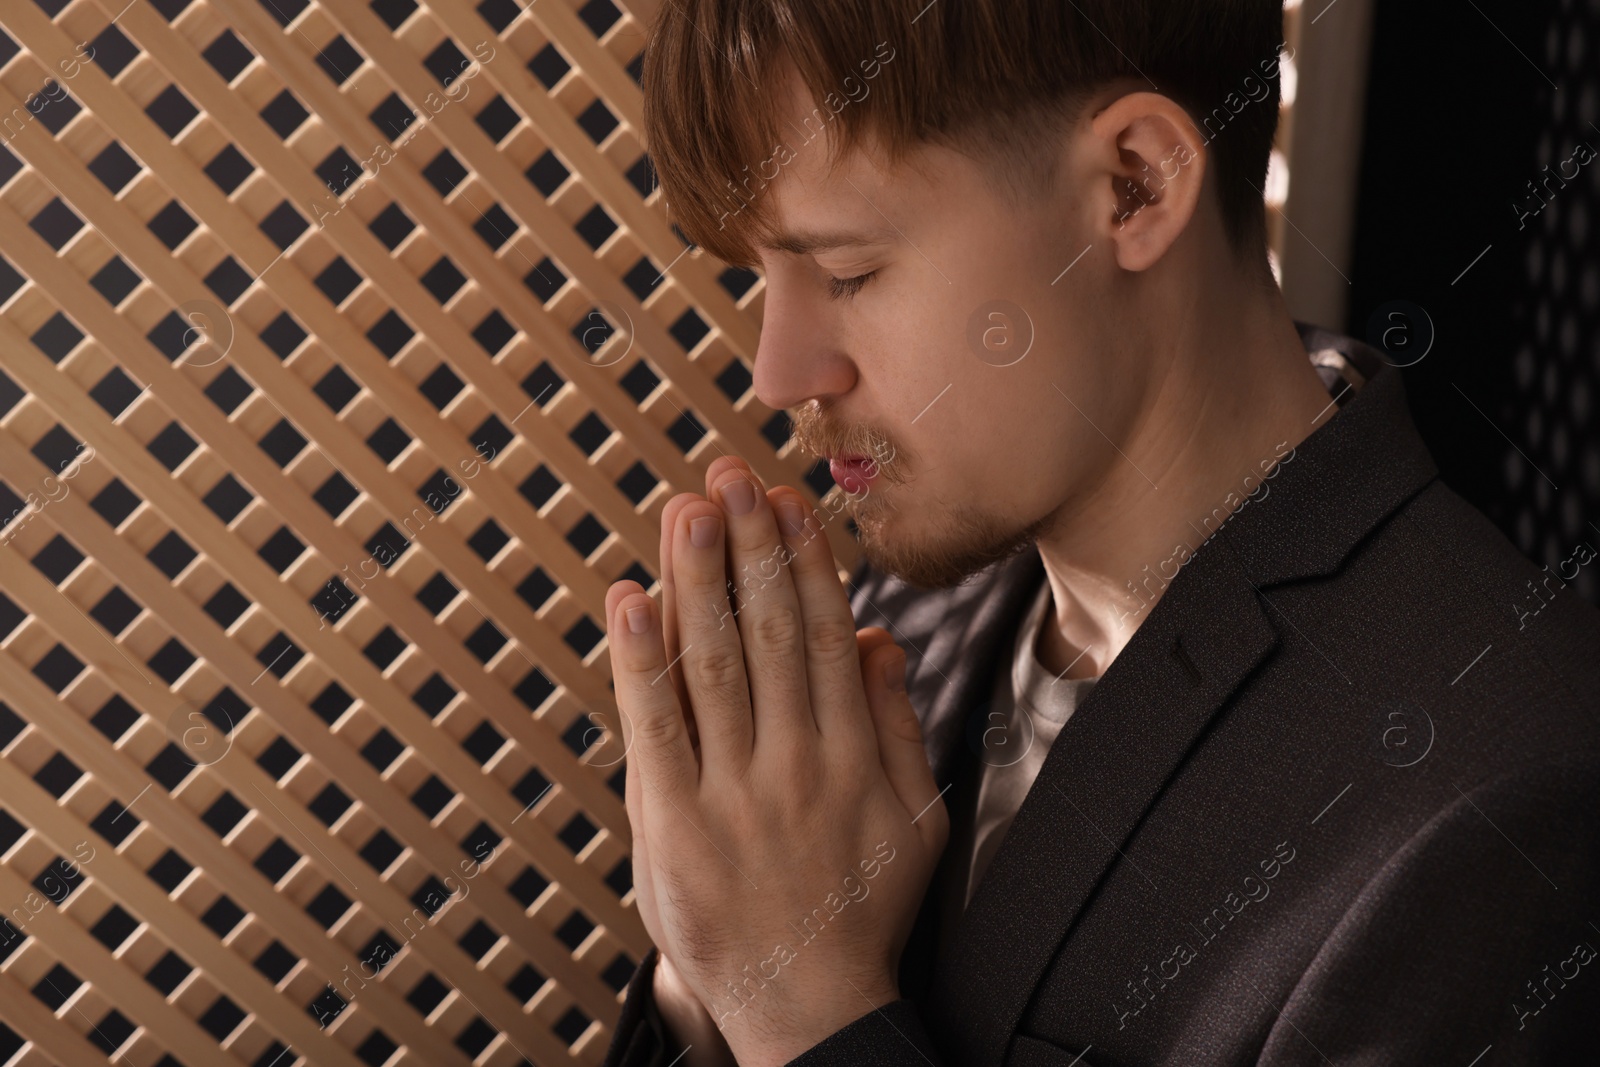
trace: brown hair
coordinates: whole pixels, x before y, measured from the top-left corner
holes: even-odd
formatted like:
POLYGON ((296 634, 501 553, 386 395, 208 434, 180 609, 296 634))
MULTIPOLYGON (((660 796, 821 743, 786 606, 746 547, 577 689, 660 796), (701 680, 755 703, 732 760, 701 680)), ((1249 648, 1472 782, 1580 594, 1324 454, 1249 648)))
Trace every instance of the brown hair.
POLYGON ((1138 78, 1186 108, 1207 141, 1224 226, 1236 256, 1265 263, 1263 187, 1279 106, 1278 53, 1284 42, 1280 0, 663 0, 642 69, 646 141, 672 216, 684 235, 729 264, 755 266, 757 236, 771 233, 772 219, 760 191, 825 128, 839 158, 871 132, 895 163, 923 141, 944 144, 988 165, 1013 203, 1052 187, 1056 154, 1051 134, 1075 118, 1090 95, 1118 78, 1138 78), (798 127, 778 128, 776 75, 790 61, 819 106, 798 127))

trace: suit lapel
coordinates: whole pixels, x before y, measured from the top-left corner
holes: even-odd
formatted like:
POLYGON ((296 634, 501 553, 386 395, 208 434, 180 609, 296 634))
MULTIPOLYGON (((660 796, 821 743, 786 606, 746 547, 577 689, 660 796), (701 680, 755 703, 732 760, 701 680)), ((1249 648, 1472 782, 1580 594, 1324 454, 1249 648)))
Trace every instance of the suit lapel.
POLYGON ((1107 868, 1209 721, 1245 677, 1274 647, 1278 639, 1238 561, 1224 545, 1215 542, 1202 548, 1182 569, 1131 640, 1063 728, 978 887, 950 945, 941 947, 932 974, 925 1017, 951 1062, 989 1067, 1000 1064, 1011 1036, 1041 975, 1107 868))
MULTIPOLYGON (((920 719, 929 763, 949 805, 970 804, 972 788, 964 733, 974 715, 981 718, 1027 605, 1046 578, 1038 550, 1031 547, 955 588, 929 593, 863 566, 852 578, 851 600, 858 627, 883 626, 907 652, 907 690, 920 719)), ((963 859, 947 849, 935 870, 901 959, 899 971, 901 994, 915 1001, 923 998, 939 946, 940 909, 946 879, 963 859)))
POLYGON ((1044 580, 1044 567, 1036 548, 1031 546, 1014 557, 985 570, 957 588, 932 592, 917 589, 863 565, 851 581, 851 604, 858 627, 880 626, 888 630, 907 653, 907 689, 922 725, 925 748, 937 782, 948 785, 974 699, 984 700, 994 684, 998 660, 1013 640, 1025 608, 1044 580))
MULTIPOLYGON (((1336 573, 1369 530, 1438 475, 1409 415, 1401 378, 1376 351, 1356 340, 1297 322, 1308 352, 1331 348, 1343 354, 1367 380, 1332 419, 1297 446, 1298 457, 1281 465, 1270 494, 1236 514, 1183 566, 1131 640, 1060 732, 948 945, 936 945, 938 902, 953 862, 948 852, 939 865, 901 961, 902 994, 920 1002, 927 1025, 951 1062, 997 1067, 1043 973, 1107 870, 1210 722, 1279 641, 1261 593, 1283 583, 1336 573)), ((908 689, 922 719, 928 756, 953 812, 972 803, 974 759, 963 738, 972 715, 983 715, 1028 601, 1045 578, 1037 550, 1028 551, 956 589, 930 594, 864 568, 851 600, 860 625, 883 625, 908 649, 908 689)))

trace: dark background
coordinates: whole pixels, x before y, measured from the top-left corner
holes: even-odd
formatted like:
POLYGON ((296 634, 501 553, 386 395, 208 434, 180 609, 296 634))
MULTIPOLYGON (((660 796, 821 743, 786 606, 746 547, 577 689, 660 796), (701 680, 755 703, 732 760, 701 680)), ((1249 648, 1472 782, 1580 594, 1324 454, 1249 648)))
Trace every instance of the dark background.
MULTIPOLYGON (((1437 335, 1426 357, 1403 370, 1412 411, 1447 483, 1488 515, 1528 557, 1554 571, 1583 542, 1600 551, 1600 260, 1593 254, 1600 217, 1600 158, 1582 167, 1565 188, 1552 179, 1546 205, 1519 227, 1519 210, 1539 205, 1527 183, 1539 185, 1564 162, 1569 175, 1579 141, 1600 150, 1600 0, 1389 0, 1376 4, 1346 333, 1375 342, 1371 315, 1394 300, 1408 301, 1424 310, 1437 335)), ((1600 558, 1581 568, 1570 589, 1600 604, 1600 558)))

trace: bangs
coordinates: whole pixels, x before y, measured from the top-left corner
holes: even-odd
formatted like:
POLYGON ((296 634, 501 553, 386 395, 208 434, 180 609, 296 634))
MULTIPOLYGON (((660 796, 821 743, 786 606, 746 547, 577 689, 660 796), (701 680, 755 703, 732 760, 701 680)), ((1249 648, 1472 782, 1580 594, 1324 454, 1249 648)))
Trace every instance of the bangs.
POLYGON ((1278 117, 1279 91, 1276 61, 1284 40, 1281 0, 775 0, 663 0, 645 54, 641 78, 646 146, 672 220, 686 238, 732 266, 756 268, 758 243, 770 242, 776 225, 766 189, 801 152, 828 152, 828 169, 869 136, 891 166, 925 142, 951 146, 988 165, 1013 189, 1038 188, 1062 118, 1076 115, 1093 91, 1120 78, 1136 78, 1179 103, 1193 116, 1210 114, 1259 68, 1270 91, 1209 142, 1224 224, 1236 249, 1264 232, 1261 190, 1278 117), (809 96, 810 111, 787 118, 784 73, 792 70, 809 96))
POLYGON ((896 157, 912 139, 894 133, 905 125, 906 109, 893 98, 906 92, 906 27, 918 10, 897 0, 876 0, 868 4, 800 4, 713 0, 666 0, 642 67, 642 82, 656 90, 645 94, 644 114, 649 150, 671 217, 686 237, 730 265, 755 268, 757 243, 773 236, 774 219, 764 191, 801 152, 828 151, 830 167, 870 132, 878 132, 896 157), (796 120, 779 121, 784 71, 794 70, 816 106, 796 120), (884 77, 887 68, 901 65, 899 82, 884 77))

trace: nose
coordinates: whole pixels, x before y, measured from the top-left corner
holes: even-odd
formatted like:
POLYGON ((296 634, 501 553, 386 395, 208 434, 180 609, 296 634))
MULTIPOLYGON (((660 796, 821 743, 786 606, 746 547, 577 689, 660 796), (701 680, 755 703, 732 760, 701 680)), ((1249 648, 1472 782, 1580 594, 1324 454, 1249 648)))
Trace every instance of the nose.
POLYGON ((857 367, 845 352, 843 338, 836 326, 838 314, 828 306, 825 298, 811 295, 781 269, 767 276, 763 310, 763 321, 753 374, 753 384, 758 399, 775 410, 797 407, 811 399, 829 400, 843 395, 857 384, 857 367))

